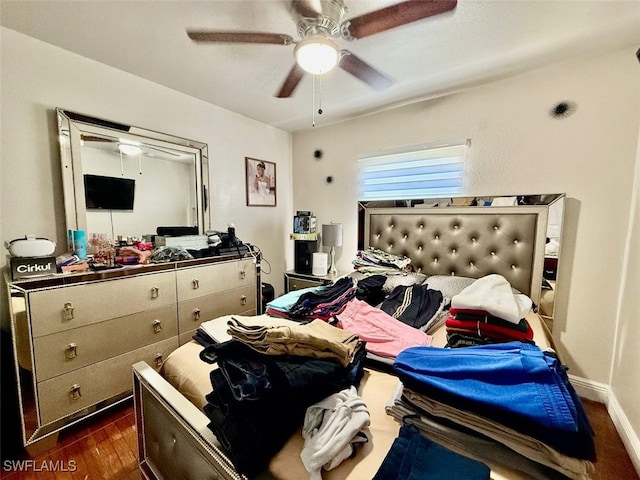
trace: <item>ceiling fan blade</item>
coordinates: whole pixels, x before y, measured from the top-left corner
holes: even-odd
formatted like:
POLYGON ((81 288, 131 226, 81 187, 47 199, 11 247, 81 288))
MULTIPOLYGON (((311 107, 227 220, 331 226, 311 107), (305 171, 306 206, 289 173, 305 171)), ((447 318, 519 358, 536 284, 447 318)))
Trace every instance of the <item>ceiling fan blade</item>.
POLYGON ((294 64, 278 93, 276 96, 279 98, 285 98, 290 97, 297 86, 303 77, 305 72, 298 64, 294 64))
POLYGON ((257 32, 231 31, 226 31, 188 30, 187 35, 193 40, 197 42, 224 43, 243 43, 270 44, 287 45, 291 44, 295 41, 291 36, 284 34, 257 32))
POLYGON ((454 9, 458 0, 411 0, 406 1, 352 18, 347 22, 349 35, 354 39, 358 39, 384 31, 454 9))
POLYGON ((117 139, 113 138, 107 138, 98 136, 83 134, 81 134, 81 139, 85 141, 92 142, 104 142, 117 143, 117 139))
POLYGON ((375 69, 348 50, 341 50, 341 58, 338 66, 373 88, 376 90, 383 90, 389 87, 393 84, 393 80, 375 69))

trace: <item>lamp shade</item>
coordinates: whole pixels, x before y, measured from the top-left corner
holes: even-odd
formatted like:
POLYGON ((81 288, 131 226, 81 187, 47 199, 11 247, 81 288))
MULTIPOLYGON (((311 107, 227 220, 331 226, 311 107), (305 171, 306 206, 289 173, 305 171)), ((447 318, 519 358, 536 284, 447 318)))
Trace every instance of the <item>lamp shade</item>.
POLYGON ((340 56, 340 52, 337 46, 330 40, 320 36, 313 36, 304 40, 297 45, 294 51, 294 55, 299 66, 309 73, 318 75, 325 73, 332 69, 338 63, 340 56))
POLYGON ((342 224, 338 223, 333 223, 329 224, 322 224, 322 246, 335 247, 342 246, 343 240, 343 235, 342 224))

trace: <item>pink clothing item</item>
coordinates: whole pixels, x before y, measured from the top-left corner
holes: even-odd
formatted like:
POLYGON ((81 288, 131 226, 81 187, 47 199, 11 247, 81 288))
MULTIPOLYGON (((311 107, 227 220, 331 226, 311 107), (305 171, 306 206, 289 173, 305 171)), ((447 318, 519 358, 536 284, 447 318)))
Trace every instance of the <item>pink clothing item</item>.
POLYGON ((419 330, 401 322, 383 311, 357 299, 351 299, 346 305, 342 313, 336 315, 339 327, 357 335, 366 342, 366 350, 382 357, 389 358, 394 358, 403 350, 409 347, 421 345, 430 346, 432 337, 419 330))

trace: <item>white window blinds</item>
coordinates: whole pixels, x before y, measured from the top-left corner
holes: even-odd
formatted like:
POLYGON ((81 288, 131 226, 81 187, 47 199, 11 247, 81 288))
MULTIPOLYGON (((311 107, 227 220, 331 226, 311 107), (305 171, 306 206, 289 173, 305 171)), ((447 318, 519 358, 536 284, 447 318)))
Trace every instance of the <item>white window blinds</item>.
POLYGON ((409 150, 362 156, 358 160, 359 200, 367 201, 378 200, 432 198, 454 196, 462 192, 467 145, 467 140, 452 144, 432 146, 413 147, 409 150))

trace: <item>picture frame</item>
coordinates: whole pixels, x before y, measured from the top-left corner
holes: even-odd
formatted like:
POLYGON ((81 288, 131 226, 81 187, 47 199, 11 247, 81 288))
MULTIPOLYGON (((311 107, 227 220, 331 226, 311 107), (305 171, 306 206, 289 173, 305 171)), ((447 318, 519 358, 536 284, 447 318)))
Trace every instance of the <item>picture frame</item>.
POLYGON ((273 207, 277 206, 276 171, 276 163, 249 157, 245 157, 246 206, 268 206, 273 207))

